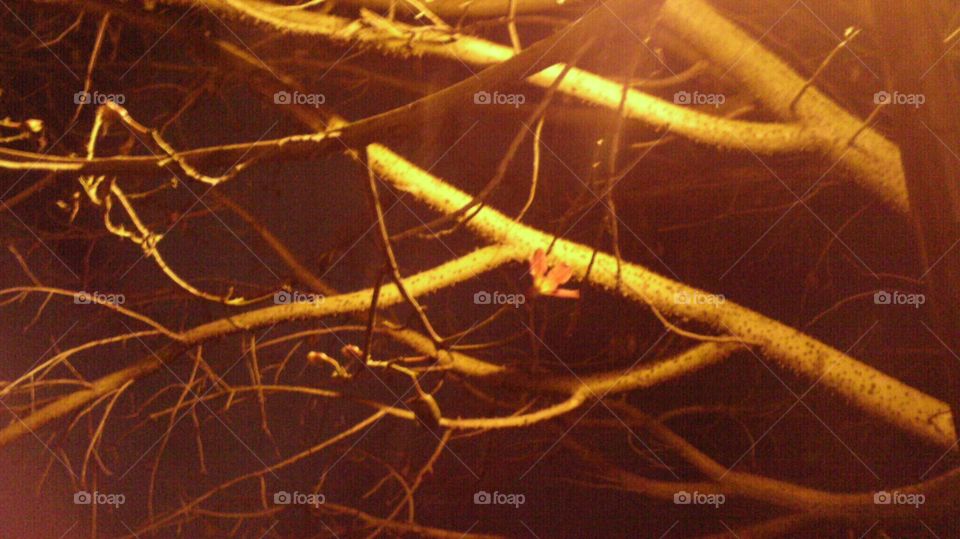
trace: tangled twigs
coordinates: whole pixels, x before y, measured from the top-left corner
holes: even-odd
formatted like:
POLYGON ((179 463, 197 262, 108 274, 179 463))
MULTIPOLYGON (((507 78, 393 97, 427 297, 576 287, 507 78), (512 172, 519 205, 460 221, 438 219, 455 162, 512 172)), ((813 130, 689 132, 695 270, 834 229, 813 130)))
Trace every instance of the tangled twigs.
POLYGON ((400 533, 407 533, 422 537, 442 539, 504 539, 504 536, 497 535, 452 531, 422 525, 412 522, 401 522, 380 518, 354 508, 332 503, 325 503, 322 508, 326 511, 352 516, 366 523, 371 527, 385 528, 400 533))
POLYGON ((531 131, 529 125, 539 121, 541 127, 546 111, 552 101, 558 86, 577 62, 593 45, 596 40, 595 36, 590 36, 581 46, 568 61, 558 76, 548 88, 543 99, 522 124, 521 128, 514 137, 504 156, 500 161, 494 175, 474 198, 470 205, 451 214, 442 216, 436 219, 393 236, 395 240, 402 240, 418 234, 428 234, 434 237, 448 233, 458 229, 471 216, 465 214, 474 208, 483 204, 490 195, 500 184, 506 175, 509 167, 521 145, 531 131), (445 231, 437 232, 438 228, 454 219, 458 219, 457 225, 445 231))
MULTIPOLYGON (((321 318, 338 314, 364 312, 369 308, 372 291, 368 289, 327 298, 322 303, 295 303, 254 310, 201 325, 180 333, 175 345, 168 345, 137 361, 133 365, 105 376, 92 383, 89 388, 65 395, 0 429, 0 447, 55 420, 63 417, 106 394, 116 390, 131 379, 139 379, 160 369, 164 362, 175 360, 184 350, 208 340, 282 322, 308 318, 321 318)), ((427 271, 408 277, 404 283, 410 294, 418 296, 453 285, 500 266, 515 259, 511 250, 495 246, 481 249, 427 271)), ((382 287, 379 304, 381 308, 399 303, 404 299, 394 284, 382 287)), ((482 368, 475 363, 468 363, 465 368, 492 371, 498 370, 491 365, 481 362, 482 368)))
MULTIPOLYGON (((575 1, 541 0, 473 0, 466 2, 459 0, 435 0, 429 3, 431 10, 439 16, 449 18, 469 17, 484 18, 506 16, 512 13, 521 14, 544 13, 556 10, 568 5, 576 5, 575 1)), ((386 10, 396 4, 390 0, 345 0, 346 4, 365 7, 371 9, 386 10)))
MULTIPOLYGON (((145 136, 149 136, 156 146, 167 155, 169 160, 176 163, 187 176, 208 185, 215 186, 235 176, 246 167, 248 163, 236 163, 223 175, 216 177, 212 177, 205 175, 188 163, 170 143, 163 139, 158 130, 149 128, 136 121, 124 107, 112 102, 107 102, 98 112, 98 114, 107 111, 115 115, 127 126, 133 131, 145 136)), ((162 160, 158 165, 165 168, 168 163, 162 160)))
POLYGON ((191 514, 200 509, 200 504, 217 494, 239 483, 252 479, 258 479, 269 473, 273 473, 308 457, 361 432, 379 421, 386 413, 382 411, 378 411, 349 428, 306 450, 291 456, 273 465, 235 478, 214 488, 191 500, 176 510, 163 514, 151 519, 147 525, 128 537, 135 537, 156 530, 181 523, 191 518, 191 514))
MULTIPOLYGON (((456 351, 439 349, 430 340, 411 330, 396 329, 387 331, 395 339, 437 359, 443 367, 472 377, 489 378, 567 395, 567 401, 530 414, 500 418, 455 419, 442 418, 438 421, 441 427, 463 429, 486 428, 517 428, 549 419, 575 409, 590 399, 606 393, 618 393, 651 386, 703 368, 725 358, 739 346, 734 344, 705 343, 666 361, 650 365, 640 365, 626 372, 620 371, 585 377, 531 377, 456 351)), ((127 367, 92 382, 88 388, 65 395, 0 429, 0 447, 117 390, 132 380, 137 380, 156 372, 166 362, 172 361, 188 348, 216 338, 303 318, 317 318, 367 311, 373 291, 368 289, 331 297, 320 303, 297 303, 254 310, 205 324, 180 333, 181 339, 176 345, 168 345, 127 367)), ((504 246, 491 246, 405 279, 405 286, 411 295, 420 296, 458 283, 518 258, 521 252, 504 246)), ((382 308, 402 302, 403 297, 394 284, 381 287, 378 305, 382 308)), ((397 417, 414 420, 414 414, 406 410, 377 405, 397 417)))
MULTIPOLYGON (((709 479, 709 483, 699 483, 696 488, 709 492, 752 499, 823 519, 837 519, 853 522, 874 522, 880 518, 909 519, 949 513, 960 490, 960 470, 955 469, 933 479, 916 484, 898 487, 899 493, 927 493, 926 502, 920 507, 905 505, 887 505, 874 503, 874 492, 846 493, 829 492, 753 474, 732 470, 720 464, 659 422, 627 404, 610 401, 609 406, 622 421, 642 428, 670 447, 685 461, 709 479)), ((619 487, 648 496, 671 499, 674 493, 684 489, 687 485, 649 479, 606 462, 601 456, 576 442, 565 440, 566 445, 589 462, 602 469, 605 478, 619 487)))
MULTIPOLYGON (((660 128, 668 127, 672 133, 721 148, 744 149, 762 155, 803 153, 814 149, 829 156, 851 173, 855 180, 903 213, 909 205, 897 147, 868 127, 853 146, 846 144, 863 124, 814 88, 804 90, 802 99, 791 109, 791 102, 807 81, 700 0, 667 0, 660 12, 663 26, 683 38, 684 47, 691 43, 718 65, 732 65, 731 74, 772 111, 786 120, 782 123, 749 122, 719 118, 630 89, 623 106, 626 117, 660 128)), ((378 115, 327 134, 304 135, 285 139, 178 152, 180 159, 203 165, 230 165, 248 152, 251 159, 303 158, 342 147, 331 139, 340 135, 350 146, 368 143, 401 118, 378 115)), ((210 9, 236 18, 242 13, 232 6, 243 5, 245 14, 283 31, 327 37, 336 40, 357 40, 378 45, 388 51, 409 46, 406 41, 373 29, 345 37, 343 30, 351 25, 351 20, 324 14, 272 10, 270 4, 250 0, 243 2, 206 2, 210 9)), ((162 170, 161 159, 146 157, 79 159, 44 155, 5 148, 0 150, 0 168, 69 171, 87 174, 126 173, 156 174, 162 170)), ((460 35, 452 44, 415 44, 421 53, 457 59, 477 66, 506 62, 515 55, 511 48, 480 39, 460 35)), ((619 109, 623 85, 574 67, 559 86, 558 91, 610 109, 619 109)), ((531 83, 548 88, 563 70, 563 65, 554 65, 527 77, 531 83)), ((531 47, 517 56, 523 56, 537 46, 531 47)), ((404 116, 403 122, 415 116, 404 116)))
POLYGON ((38 293, 75 298, 81 297, 83 302, 100 306, 139 321, 153 328, 159 333, 175 341, 183 342, 183 337, 178 333, 169 329, 147 316, 97 296, 75 291, 43 286, 34 286, 30 287, 13 287, 0 290, 0 297, 10 294, 17 295, 32 293, 38 293))
MULTIPOLYGON (((384 213, 380 202, 376 177, 372 170, 368 168, 368 183, 370 199, 375 213, 379 234, 379 238, 390 274, 395 284, 407 303, 414 309, 426 331, 435 344, 440 345, 445 341, 435 330, 428 318, 423 308, 419 303, 407 290, 403 284, 403 279, 390 241, 390 237, 385 220, 384 213)), ((369 342, 364 354, 367 360, 370 352, 369 342)), ((380 287, 378 283, 374 296, 378 293, 380 287)), ((376 305, 371 305, 371 310, 375 313, 376 305)))
MULTIPOLYGON (((720 360, 737 347, 721 346, 708 343, 665 361, 650 365, 638 366, 626 372, 616 372, 589 377, 583 380, 575 377, 540 380, 518 378, 514 383, 528 383, 532 389, 540 385, 544 389, 571 391, 571 396, 561 403, 536 412, 497 418, 440 419, 439 427, 463 430, 526 427, 561 415, 577 408, 588 400, 653 385, 684 375, 720 360)), ((236 477, 184 503, 180 508, 154 518, 140 530, 141 533, 181 523, 201 511, 200 504, 231 487, 248 480, 259 479, 302 460, 374 423, 386 415, 413 421, 417 415, 406 410, 369 401, 357 400, 378 409, 372 416, 321 444, 287 458, 274 465, 236 477)), ((170 413, 172 422, 179 409, 193 405, 197 402, 242 392, 285 392, 309 394, 322 397, 337 398, 342 395, 328 391, 287 386, 249 386, 231 388, 230 392, 218 392, 186 401, 181 398, 174 407, 153 414, 159 416, 170 413)), ((421 469, 410 489, 411 496, 435 462, 450 437, 449 429, 442 437, 432 455, 421 469)), ((429 341, 421 337, 419 341, 410 338, 408 330, 401 339, 417 348, 430 345, 429 341)), ((384 522, 391 520, 398 512, 394 511, 384 522)))
MULTIPOLYGON (((240 306, 259 301, 257 298, 250 300, 240 297, 234 297, 232 288, 222 297, 198 289, 177 273, 166 261, 158 249, 158 244, 163 238, 163 234, 152 231, 141 218, 137 210, 115 178, 107 179, 105 175, 95 176, 80 175, 78 181, 92 204, 101 207, 105 228, 117 237, 128 239, 140 247, 145 257, 152 259, 165 275, 179 287, 192 295, 207 300, 234 306, 240 306), (115 224, 111 217, 114 201, 118 200, 128 222, 132 224, 135 230, 129 230, 123 223, 115 224), (99 189, 105 182, 110 185, 106 193, 100 194, 99 189)), ((155 142, 177 162, 188 175, 200 181, 214 185, 240 171, 244 164, 238 162, 233 164, 229 173, 222 178, 210 178, 202 175, 181 159, 175 157, 175 152, 159 135, 156 131, 147 128, 134 120, 124 108, 109 101, 107 104, 98 108, 87 146, 87 159, 93 158, 98 140, 106 131, 112 120, 119 118, 124 125, 131 129, 131 133, 152 134, 155 142)))
MULTIPOLYGON (((177 152, 178 159, 195 167, 220 165, 233 166, 242 159, 261 161, 311 158, 326 152, 343 150, 343 145, 361 147, 375 140, 383 140, 403 128, 409 129, 430 120, 442 118, 468 101, 479 90, 496 88, 507 82, 521 79, 531 73, 539 80, 547 76, 543 85, 548 88, 564 70, 560 62, 574 54, 584 41, 607 26, 620 27, 619 17, 627 17, 639 8, 631 2, 619 0, 604 8, 594 10, 556 34, 538 42, 517 55, 512 54, 495 62, 487 61, 484 65, 495 64, 464 80, 412 103, 319 133, 313 133, 251 143, 240 143, 177 152)), ((96 158, 90 155, 85 159, 46 155, 0 147, 0 168, 19 170, 44 170, 92 175, 131 174, 155 175, 166 172, 171 158, 162 156, 143 156, 96 158)), ((614 84, 619 94, 619 85, 614 84)))

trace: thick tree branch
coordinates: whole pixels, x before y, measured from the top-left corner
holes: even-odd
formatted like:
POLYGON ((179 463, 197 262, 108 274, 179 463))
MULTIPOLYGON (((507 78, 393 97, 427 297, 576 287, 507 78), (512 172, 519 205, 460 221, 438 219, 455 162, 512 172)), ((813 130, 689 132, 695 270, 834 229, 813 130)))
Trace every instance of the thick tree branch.
MULTIPOLYGON (((577 279, 589 278, 590 283, 612 291, 621 290, 628 299, 647 304, 665 314, 678 319, 698 321, 740 339, 745 343, 758 345, 765 354, 783 367, 831 389, 866 412, 942 447, 951 447, 956 440, 951 413, 946 404, 891 377, 799 331, 732 302, 706 305, 677 301, 678 294, 701 295, 707 293, 662 276, 638 265, 625 263, 618 269, 618 261, 606 253, 597 253, 588 276, 587 271, 596 250, 591 247, 554 237, 519 223, 486 206, 467 223, 468 228, 493 243, 512 247, 524 254, 551 247, 551 262, 561 262, 571 267, 577 279), (621 273, 624 286, 620 287, 618 277, 621 273)), ((411 194, 441 214, 451 213, 468 203, 472 197, 426 172, 383 146, 372 145, 367 148, 369 163, 374 170, 401 190, 411 194)))

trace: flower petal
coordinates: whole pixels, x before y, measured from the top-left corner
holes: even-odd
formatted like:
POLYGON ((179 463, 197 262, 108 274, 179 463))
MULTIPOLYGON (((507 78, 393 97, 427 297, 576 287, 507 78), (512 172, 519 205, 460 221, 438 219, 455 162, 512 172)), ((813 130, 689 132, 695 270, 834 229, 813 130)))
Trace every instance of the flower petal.
POLYGON ((575 289, 558 288, 558 289, 551 293, 550 296, 558 298, 575 299, 580 299, 580 291, 575 289))
POLYGON ((530 266, 530 274, 536 277, 541 277, 545 275, 548 269, 547 265, 546 256, 542 249, 537 249, 531 256, 529 260, 530 266))
POLYGON ((550 269, 546 276, 546 280, 550 282, 554 287, 558 287, 564 284, 570 280, 573 274, 573 270, 565 264, 560 263, 550 269))

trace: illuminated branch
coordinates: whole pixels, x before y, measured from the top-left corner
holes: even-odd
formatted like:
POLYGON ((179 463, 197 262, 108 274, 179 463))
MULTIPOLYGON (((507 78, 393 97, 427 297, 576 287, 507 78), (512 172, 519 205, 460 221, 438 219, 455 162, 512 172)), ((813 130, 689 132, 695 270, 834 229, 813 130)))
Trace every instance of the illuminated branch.
MULTIPOLYGON (((716 65, 724 69, 773 113, 786 121, 797 121, 822 133, 816 144, 817 149, 829 158, 831 163, 838 162, 848 170, 859 184, 899 211, 907 212, 909 206, 903 169, 898 148, 872 128, 862 129, 853 145, 846 144, 866 123, 847 112, 814 87, 806 88, 806 80, 757 41, 721 16, 703 0, 667 0, 661 11, 663 24, 678 35, 684 47, 694 47, 716 65), (800 92, 804 93, 792 108, 793 100, 800 92)), ((753 149, 751 141, 743 141, 747 147, 753 149)))
MULTIPOLYGON (((719 66, 730 66, 730 71, 746 89, 787 123, 748 122, 719 118, 631 89, 624 104, 624 114, 628 117, 711 146, 737 150, 745 148, 759 155, 790 154, 815 150, 827 156, 851 173, 857 182, 899 211, 905 212, 909 205, 898 148, 872 129, 866 128, 852 147, 846 143, 864 125, 814 88, 807 89, 797 104, 795 116, 791 111, 791 103, 807 82, 783 62, 701 0, 667 0, 660 11, 662 24, 680 36, 684 47, 692 43, 703 55, 719 66)), ((229 17, 246 16, 284 32, 321 36, 336 41, 369 43, 388 53, 428 55, 455 59, 472 65, 487 65, 506 61, 515 54, 512 48, 461 34, 448 41, 413 41, 398 36, 415 34, 416 27, 393 21, 394 33, 336 16, 306 11, 278 10, 271 4, 257 0, 211 0, 205 4, 229 17)), ((559 91, 593 104, 618 110, 623 85, 574 67, 558 87, 559 91)), ((531 83, 547 88, 557 77, 563 66, 555 65, 529 77, 531 83)))
MULTIPOLYGON (((731 74, 786 123, 750 122, 720 118, 669 102, 631 88, 622 106, 625 116, 714 147, 738 150, 745 148, 758 155, 793 154, 815 150, 823 153, 851 173, 857 182, 902 213, 909 207, 898 148, 813 88, 806 89, 792 112, 790 104, 807 82, 793 70, 699 0, 667 0, 662 9, 663 24, 684 37, 683 43, 692 42, 717 65, 731 65, 731 74), (861 128, 855 144, 847 143, 861 128)), ((285 32, 319 36, 345 43, 355 41, 372 44, 388 53, 406 55, 412 52, 453 59, 480 66, 505 62, 516 54, 510 47, 463 35, 448 36, 444 39, 410 40, 418 28, 394 21, 392 31, 361 21, 312 12, 283 10, 256 0, 209 0, 205 5, 226 16, 251 18, 285 32)), ((359 122, 335 133, 296 136, 285 139, 177 152, 178 161, 195 165, 234 164, 241 155, 256 159, 302 158, 341 147, 332 138, 338 135, 351 142, 369 143, 374 133, 385 126, 359 122)), ((158 173, 168 165, 171 159, 146 157, 83 159, 49 156, 9 149, 0 149, 0 168, 88 173, 158 173)), ((623 93, 621 84, 574 67, 558 86, 558 91, 594 104, 618 111, 623 93)), ((558 63, 527 78, 532 83, 548 89, 564 68, 558 63)))
MULTIPOLYGON (((895 379, 799 331, 732 302, 704 305, 676 300, 681 295, 702 295, 706 293, 652 272, 636 264, 624 263, 621 268, 624 287, 617 287, 618 266, 615 257, 598 252, 588 277, 591 284, 613 291, 620 289, 626 298, 645 304, 673 318, 695 320, 710 326, 719 332, 736 337, 747 343, 754 344, 783 367, 826 386, 863 410, 905 431, 910 432, 942 447, 951 447, 956 439, 949 408, 946 404, 895 379)), ((554 237, 519 223, 488 207, 483 207, 466 225, 488 241, 514 248, 517 255, 551 247, 551 262, 562 262, 571 267, 576 278, 584 279, 595 250, 590 247, 554 237)), ((372 145, 368 147, 368 160, 373 170, 401 190, 411 194, 441 214, 453 213, 471 201, 472 197, 426 172, 383 146, 372 145)))
MULTIPOLYGON (((284 304, 246 312, 198 326, 190 330, 179 333, 174 345, 169 345, 138 361, 131 366, 103 377, 92 383, 91 387, 64 396, 23 418, 19 418, 0 430, 0 448, 27 433, 36 430, 52 421, 70 414, 86 404, 118 389, 130 380, 137 379, 157 371, 165 361, 172 361, 186 349, 211 339, 293 320, 325 317, 366 311, 370 307, 371 289, 326 298, 319 302, 284 304)), ((407 289, 413 296, 422 296, 466 280, 516 259, 518 255, 509 248, 494 246, 480 249, 464 256, 403 280, 407 289)), ((382 308, 402 302, 403 298, 396 286, 391 284, 383 286, 380 292, 379 304, 382 308)))
MULTIPOLYGON (((412 35, 417 27, 394 21, 395 33, 364 25, 362 21, 311 12, 294 12, 271 9, 271 4, 254 0, 207 1, 209 8, 237 17, 241 13, 280 31, 319 36, 343 43, 354 41, 371 44, 387 53, 406 56, 411 53, 452 59, 476 66, 485 66, 507 61, 516 54, 512 48, 482 39, 460 34, 445 42, 413 41, 401 35, 412 35)), ((627 118, 638 120, 658 128, 669 127, 672 132, 702 143, 721 148, 741 149, 745 145, 760 154, 794 153, 808 150, 828 134, 802 125, 739 121, 720 118, 631 89, 623 107, 627 118)), ((572 68, 558 87, 558 91, 592 104, 618 111, 622 95, 622 84, 578 68, 572 68)), ((563 65, 557 64, 528 77, 528 82, 547 89, 563 70, 563 65)))
MULTIPOLYGON (((440 350, 427 338, 411 330, 388 330, 388 334, 413 348, 437 358, 442 366, 470 376, 491 377, 502 376, 500 380, 516 385, 569 394, 567 402, 551 408, 526 415, 502 418, 442 419, 441 426, 460 429, 522 427, 560 415, 578 407, 588 399, 649 387, 701 369, 722 360, 740 346, 735 344, 705 343, 673 358, 652 364, 644 364, 625 371, 616 371, 584 377, 539 377, 527 376, 455 351, 440 350)), ((164 362, 174 360, 184 349, 215 338, 299 319, 320 318, 363 311, 368 308, 373 290, 367 289, 326 298, 319 303, 297 303, 254 310, 205 324, 181 333, 176 346, 168 346, 127 368, 103 377, 84 389, 64 396, 0 430, 0 447, 126 385, 158 370, 164 362)), ((519 257, 520 253, 510 247, 497 245, 483 248, 463 257, 404 279, 405 286, 412 295, 421 296, 473 277, 519 257)), ((405 301, 395 284, 381 287, 378 305, 383 308, 405 301)), ((413 414, 407 410, 377 406, 397 417, 413 419, 413 414)))
MULTIPOLYGON (((507 16, 510 12, 511 0, 435 0, 428 3, 430 10, 440 17, 451 19, 457 19, 461 17, 476 18, 487 18, 507 16)), ((580 0, 516 0, 515 5, 516 14, 544 13, 557 10, 562 7, 571 6, 577 7, 585 3, 580 0)), ((372 9, 380 11, 385 11, 393 6, 392 0, 344 0, 344 4, 372 9)))

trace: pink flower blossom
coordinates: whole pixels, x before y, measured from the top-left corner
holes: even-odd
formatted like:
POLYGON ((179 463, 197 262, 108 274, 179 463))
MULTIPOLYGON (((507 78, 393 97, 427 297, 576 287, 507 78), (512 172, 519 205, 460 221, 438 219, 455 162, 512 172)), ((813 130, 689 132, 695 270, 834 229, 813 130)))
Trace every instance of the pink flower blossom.
POLYGON ((545 252, 541 249, 537 249, 531 256, 529 260, 530 266, 530 273, 533 279, 533 293, 539 295, 575 299, 580 298, 579 290, 559 288, 571 279, 573 271, 567 264, 560 263, 551 268, 547 264, 545 252))

